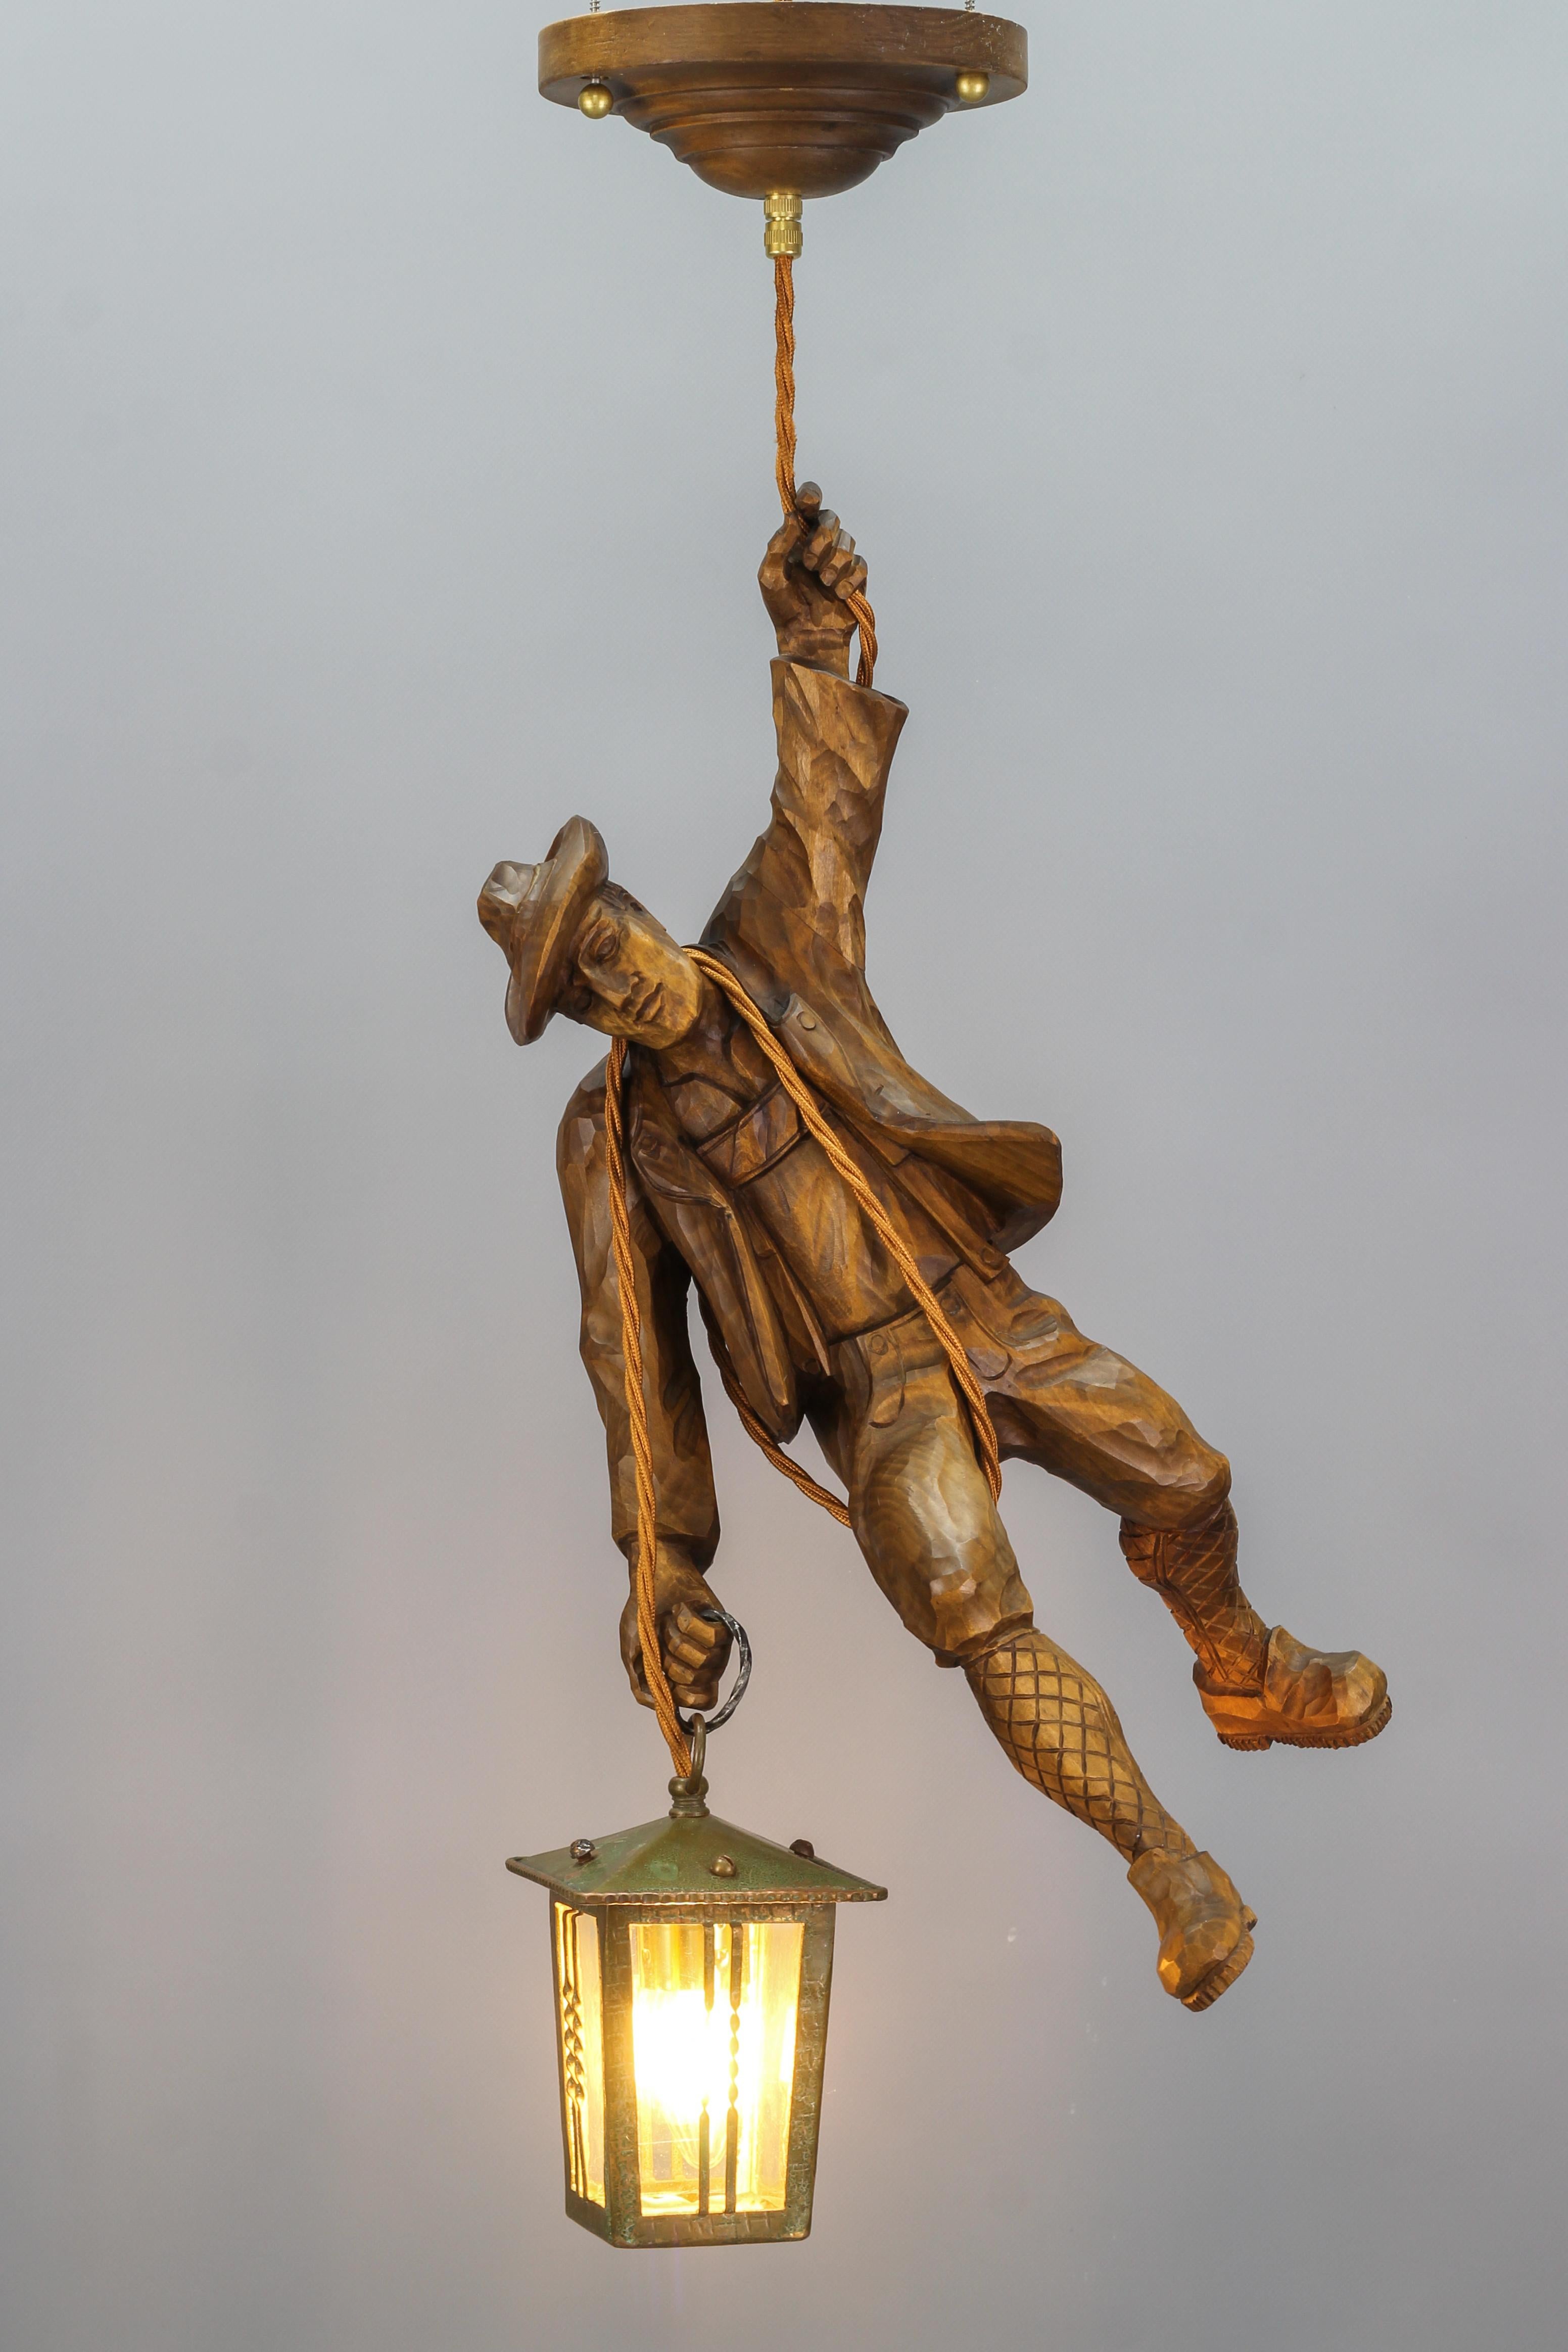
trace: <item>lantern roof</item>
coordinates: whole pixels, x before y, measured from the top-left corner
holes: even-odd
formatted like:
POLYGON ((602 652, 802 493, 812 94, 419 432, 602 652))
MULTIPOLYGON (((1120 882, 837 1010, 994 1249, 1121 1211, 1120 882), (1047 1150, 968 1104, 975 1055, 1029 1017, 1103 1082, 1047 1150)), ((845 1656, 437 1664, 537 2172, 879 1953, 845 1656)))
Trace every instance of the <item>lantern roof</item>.
POLYGON ((786 1848, 704 1811, 697 1817, 674 1815, 539 1855, 511 1857, 506 1866, 516 1874, 546 1886, 576 1905, 710 1906, 716 1910, 760 1903, 793 1906, 885 1900, 886 1889, 818 1859, 805 1841, 786 1848))

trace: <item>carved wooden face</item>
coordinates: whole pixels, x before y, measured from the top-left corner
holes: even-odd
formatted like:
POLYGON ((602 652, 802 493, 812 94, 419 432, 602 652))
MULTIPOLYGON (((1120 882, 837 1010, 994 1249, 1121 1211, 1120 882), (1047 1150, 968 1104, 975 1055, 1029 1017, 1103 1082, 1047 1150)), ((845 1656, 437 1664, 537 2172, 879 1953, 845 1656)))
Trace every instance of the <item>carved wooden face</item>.
POLYGON ((592 901, 575 942, 570 978, 559 1001, 559 1009, 586 1025, 654 1050, 673 1045, 687 1034, 698 1018, 704 984, 700 971, 661 924, 643 909, 601 895, 592 901))

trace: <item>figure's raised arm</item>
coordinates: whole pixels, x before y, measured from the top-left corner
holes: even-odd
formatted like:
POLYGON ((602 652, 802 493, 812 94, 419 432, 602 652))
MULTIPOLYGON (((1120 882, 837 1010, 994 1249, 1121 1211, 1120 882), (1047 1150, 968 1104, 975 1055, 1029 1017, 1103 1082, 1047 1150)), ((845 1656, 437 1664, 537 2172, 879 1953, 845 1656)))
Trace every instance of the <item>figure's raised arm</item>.
POLYGON ((865 946, 862 899, 880 835, 883 796, 891 761, 907 712, 901 701, 849 679, 849 642, 857 624, 847 600, 864 592, 867 567, 834 515, 821 509, 821 492, 810 483, 800 491, 800 505, 770 539, 758 577, 777 635, 779 658, 772 665, 773 709, 779 754, 769 824, 734 877, 704 933, 705 946, 743 941, 769 932, 768 902, 803 919, 809 929, 856 969, 863 968, 865 946))

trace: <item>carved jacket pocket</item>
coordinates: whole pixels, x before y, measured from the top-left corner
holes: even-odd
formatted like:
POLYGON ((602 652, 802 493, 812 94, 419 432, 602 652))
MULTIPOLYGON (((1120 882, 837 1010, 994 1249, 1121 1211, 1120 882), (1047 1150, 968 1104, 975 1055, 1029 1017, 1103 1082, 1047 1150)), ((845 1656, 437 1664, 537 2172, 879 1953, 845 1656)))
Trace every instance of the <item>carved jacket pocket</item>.
POLYGON ((904 1402, 904 1366, 897 1335, 885 1329, 873 1332, 862 1341, 862 1357, 871 1378, 872 1395, 868 1418, 873 1426, 888 1427, 898 1418, 904 1402))

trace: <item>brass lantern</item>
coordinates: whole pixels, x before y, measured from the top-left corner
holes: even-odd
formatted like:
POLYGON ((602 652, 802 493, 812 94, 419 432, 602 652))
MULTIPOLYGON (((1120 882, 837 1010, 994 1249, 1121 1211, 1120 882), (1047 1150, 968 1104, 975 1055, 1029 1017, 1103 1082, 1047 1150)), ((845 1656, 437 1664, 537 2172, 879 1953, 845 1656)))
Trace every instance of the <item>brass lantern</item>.
POLYGON ((708 1814, 698 1752, 693 1775, 672 1780, 669 1817, 506 1865, 549 1890, 567 2215, 615 2247, 734 2244, 802 2239, 810 2232, 837 1904, 885 1899, 885 1890, 818 1860, 805 1840, 786 1849, 708 1814))

